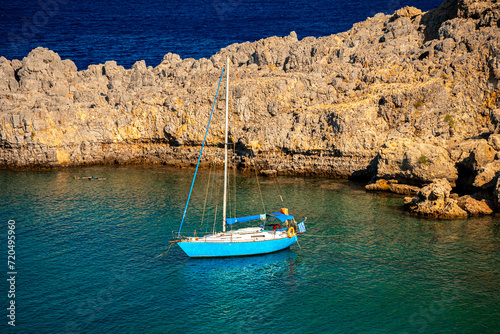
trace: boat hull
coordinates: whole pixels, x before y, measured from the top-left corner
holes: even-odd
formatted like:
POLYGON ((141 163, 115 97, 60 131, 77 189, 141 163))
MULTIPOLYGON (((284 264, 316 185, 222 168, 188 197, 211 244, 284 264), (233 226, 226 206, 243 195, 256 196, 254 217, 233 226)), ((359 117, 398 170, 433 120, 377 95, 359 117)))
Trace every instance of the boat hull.
POLYGON ((246 256, 265 254, 279 251, 288 248, 292 245, 297 242, 297 236, 295 235, 291 238, 283 238, 271 240, 242 242, 194 242, 182 241, 177 243, 183 251, 191 258, 227 257, 246 256))

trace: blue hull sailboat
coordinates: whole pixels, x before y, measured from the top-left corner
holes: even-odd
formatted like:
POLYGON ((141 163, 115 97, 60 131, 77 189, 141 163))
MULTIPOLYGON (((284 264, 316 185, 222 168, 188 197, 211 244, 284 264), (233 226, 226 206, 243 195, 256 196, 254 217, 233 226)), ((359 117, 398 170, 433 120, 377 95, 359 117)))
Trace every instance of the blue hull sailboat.
MULTIPOLYGON (((199 165, 206 140, 210 123, 215 105, 216 96, 210 117, 195 173, 192 181, 191 188, 175 243, 191 258, 247 256, 271 253, 286 249, 298 241, 297 234, 305 233, 305 220, 298 224, 295 221, 293 216, 288 214, 288 209, 284 208, 277 212, 270 214, 261 214, 250 216, 230 218, 226 216, 227 201, 228 167, 227 157, 228 139, 228 114, 229 84, 229 57, 226 64, 225 134, 224 149, 224 185, 222 217, 222 232, 207 234, 203 236, 181 237, 181 230, 185 218, 199 165), (242 223, 259 220, 260 224, 254 227, 227 230, 227 226, 231 226, 237 223, 242 223), (266 221, 270 218, 279 221, 273 224, 266 221)), ((224 73, 224 69, 219 82, 219 87, 224 73)))

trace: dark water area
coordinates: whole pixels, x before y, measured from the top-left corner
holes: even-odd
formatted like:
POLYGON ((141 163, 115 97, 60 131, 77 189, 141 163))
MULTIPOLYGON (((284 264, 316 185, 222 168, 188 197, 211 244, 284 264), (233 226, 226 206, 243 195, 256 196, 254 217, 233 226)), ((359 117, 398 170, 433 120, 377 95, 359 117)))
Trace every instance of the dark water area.
POLYGON ((1 0, 0 8, 0 55, 10 59, 21 59, 38 46, 46 47, 56 52, 64 59, 68 58, 74 61, 79 70, 86 69, 89 64, 99 64, 109 60, 116 60, 119 65, 129 68, 137 61, 145 60, 147 65, 155 67, 160 63, 164 55, 170 52, 179 54, 183 58, 208 58, 230 44, 257 40, 272 36, 286 36, 294 30, 300 39, 308 36, 321 37, 349 30, 354 23, 362 21, 380 12, 390 14, 405 6, 413 6, 425 11, 437 8, 442 0, 396 0, 384 1, 376 0, 332 1, 278 0, 274 1, 208 0, 130 1, 106 0, 83 1, 69 0, 11 1, 1 0))
MULTIPOLYGON (((488 217, 450 221, 426 220, 408 216, 401 210, 403 198, 367 193, 362 187, 340 180, 293 178, 261 179, 262 201, 256 179, 236 174, 230 186, 236 185, 237 207, 229 206, 243 216, 249 210, 258 211, 263 202, 269 212, 281 206, 279 194, 283 195, 284 203, 299 221, 306 217, 307 234, 288 250, 268 255, 240 258, 191 260, 175 245, 166 254, 173 231, 178 229, 194 170, 179 170, 162 167, 93 167, 42 171, 0 171, 0 243, 4 250, 4 276, 15 270, 15 329, 7 324, 9 281, 3 280, 1 333, 337 333, 497 333, 500 326, 500 226, 498 218, 488 217), (13 224, 15 233, 15 268, 7 268, 8 231, 13 224), (75 180, 73 175, 105 177, 104 181, 75 180)), ((201 221, 208 171, 202 171, 198 177, 185 224, 187 230, 205 231, 201 221)))

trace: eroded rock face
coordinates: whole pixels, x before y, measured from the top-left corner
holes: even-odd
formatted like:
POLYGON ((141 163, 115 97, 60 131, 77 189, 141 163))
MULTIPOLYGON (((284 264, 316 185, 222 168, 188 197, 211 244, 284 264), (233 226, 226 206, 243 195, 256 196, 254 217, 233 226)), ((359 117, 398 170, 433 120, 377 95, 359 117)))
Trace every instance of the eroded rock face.
POLYGON ((477 175, 474 180, 473 186, 484 189, 493 188, 496 184, 498 178, 500 174, 500 160, 496 160, 486 165, 478 170, 477 175))
POLYGON ((500 176, 497 180, 497 182, 494 188, 493 197, 494 204, 498 212, 499 210, 500 212, 500 176))
POLYGON ((448 219, 465 218, 468 216, 467 212, 459 207, 456 200, 449 197, 452 188, 449 182, 445 179, 437 179, 429 185, 424 187, 418 192, 417 197, 409 198, 405 198, 405 208, 411 213, 417 215, 431 218, 448 219))
POLYGON ((418 143, 405 139, 395 139, 385 143, 379 153, 377 177, 386 179, 393 178, 404 180, 411 183, 424 184, 432 182, 435 178, 444 178, 454 184, 458 177, 458 173, 448 151, 444 148, 430 144, 418 143))

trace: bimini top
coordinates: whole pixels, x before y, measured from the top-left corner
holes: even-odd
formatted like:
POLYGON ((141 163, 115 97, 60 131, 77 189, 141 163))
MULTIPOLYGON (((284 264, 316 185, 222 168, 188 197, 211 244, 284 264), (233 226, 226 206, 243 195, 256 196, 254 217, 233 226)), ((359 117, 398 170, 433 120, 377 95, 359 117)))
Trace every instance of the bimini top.
POLYGON ((263 214, 250 216, 231 218, 227 218, 226 220, 226 224, 228 225, 232 225, 236 223, 242 223, 254 220, 264 220, 268 217, 272 217, 284 222, 287 220, 291 220, 293 219, 293 215, 286 215, 282 213, 278 212, 274 212, 276 213, 268 214, 263 214))

